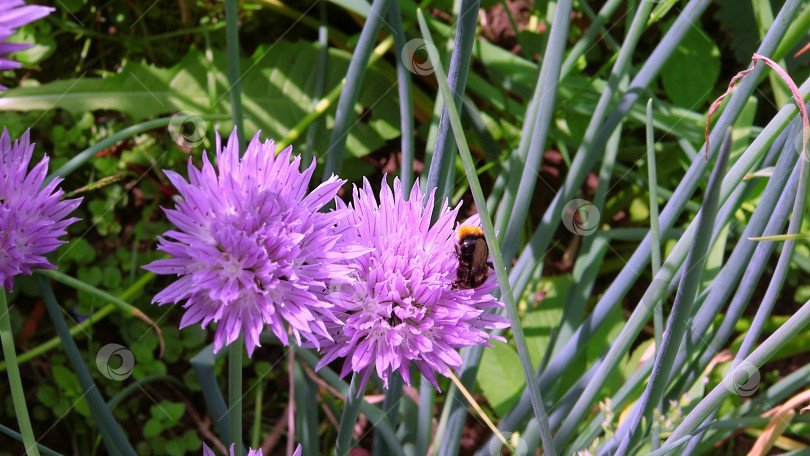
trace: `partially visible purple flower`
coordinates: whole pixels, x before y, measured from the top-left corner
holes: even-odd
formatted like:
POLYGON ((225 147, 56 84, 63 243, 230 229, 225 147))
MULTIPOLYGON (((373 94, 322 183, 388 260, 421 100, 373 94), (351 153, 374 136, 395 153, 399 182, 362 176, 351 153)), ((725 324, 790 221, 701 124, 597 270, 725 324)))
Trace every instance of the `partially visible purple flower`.
MULTIPOLYGON (((26 5, 24 0, 0 0, 0 56, 5 56, 13 52, 24 50, 33 46, 32 44, 20 43, 11 43, 5 42, 9 37, 16 33, 17 28, 28 24, 46 16, 55 9, 54 8, 36 5, 26 5)), ((0 71, 15 69, 21 67, 21 63, 8 59, 0 58, 0 71)), ((6 88, 0 85, 0 90, 5 90, 6 88)))
POLYGON ((300 345, 302 335, 317 347, 321 340, 332 340, 322 320, 334 319, 324 298, 324 289, 331 280, 348 275, 348 267, 337 263, 346 255, 335 246, 340 236, 334 228, 346 211, 318 212, 335 197, 343 181, 334 176, 309 193, 307 187, 315 167, 315 161, 303 172, 299 172, 300 156, 290 161, 291 147, 286 148, 277 156, 274 141, 261 142, 257 132, 240 160, 235 128, 224 149, 218 134, 216 138, 217 171, 203 153, 203 167, 198 169, 188 162, 189 182, 171 170, 164 171, 182 197, 173 209, 165 209, 166 216, 178 229, 165 232, 159 239, 159 249, 174 257, 155 261, 143 268, 156 273, 178 275, 179 279, 155 296, 153 301, 159 304, 185 302, 180 328, 200 322, 203 328, 216 321, 214 351, 234 341, 243 333, 249 356, 259 344, 259 335, 268 323, 276 335, 286 346, 288 342, 286 322, 300 345))
POLYGON ((55 178, 42 188, 48 169, 48 157, 46 156, 28 173, 28 167, 31 160, 34 147, 30 142, 28 129, 13 145, 8 130, 4 126, 0 142, 0 283, 9 290, 13 290, 13 278, 19 274, 31 275, 33 269, 56 269, 43 255, 51 252, 65 242, 57 239, 66 233, 65 228, 79 219, 75 218, 63 219, 80 205, 82 198, 59 201, 64 191, 57 188, 62 179, 55 178))
POLYGON ((352 212, 341 223, 345 227, 344 239, 369 250, 365 254, 346 262, 353 267, 354 284, 331 295, 336 304, 335 313, 343 324, 326 323, 335 341, 323 348, 324 355, 317 367, 323 366, 338 358, 345 357, 341 377, 353 371, 361 374, 361 392, 374 370, 387 387, 390 376, 398 369, 406 383, 410 384, 410 366, 411 362, 438 389, 435 373, 447 376, 462 363, 457 349, 478 344, 490 345, 489 339, 504 340, 488 334, 485 329, 505 328, 509 325, 504 318, 484 310, 504 306, 489 293, 497 285, 493 275, 480 287, 473 289, 458 289, 452 285, 457 279, 458 259, 455 252, 456 240, 454 227, 459 208, 451 209, 444 202, 437 221, 431 226, 431 216, 434 206, 433 191, 425 201, 417 182, 411 191, 409 200, 405 201, 400 180, 395 178, 393 190, 383 181, 378 202, 367 179, 362 189, 354 188, 352 212))
MULTIPOLYGON (((203 456, 216 456, 214 452, 205 444, 203 444, 203 456)), ((248 452, 248 456, 262 456, 262 449, 254 450, 249 448, 248 452)), ((301 456, 302 452, 302 447, 300 443, 291 456, 301 456)), ((230 456, 234 456, 234 444, 232 444, 230 448, 230 456)))

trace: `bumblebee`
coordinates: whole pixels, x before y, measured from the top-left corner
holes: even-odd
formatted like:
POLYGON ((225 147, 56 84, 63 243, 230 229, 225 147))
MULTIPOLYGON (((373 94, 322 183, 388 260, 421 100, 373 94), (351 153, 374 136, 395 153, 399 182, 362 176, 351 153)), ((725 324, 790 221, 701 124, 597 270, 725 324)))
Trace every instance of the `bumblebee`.
POLYGON ((489 273, 489 268, 493 266, 487 260, 489 254, 486 240, 481 229, 477 227, 468 225, 464 225, 459 227, 457 231, 457 244, 455 249, 459 262, 457 273, 457 280, 453 283, 453 287, 459 289, 467 289, 476 288, 484 283, 488 277, 489 273))

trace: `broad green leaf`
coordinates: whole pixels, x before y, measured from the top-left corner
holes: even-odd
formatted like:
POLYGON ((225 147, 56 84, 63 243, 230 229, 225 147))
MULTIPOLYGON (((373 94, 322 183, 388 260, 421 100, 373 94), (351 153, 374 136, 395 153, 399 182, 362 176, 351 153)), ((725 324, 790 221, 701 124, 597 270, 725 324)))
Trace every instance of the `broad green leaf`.
MULTIPOLYGON (((131 62, 119 73, 103 77, 87 77, 61 80, 38 86, 11 89, 0 96, 0 111, 27 111, 60 108, 76 113, 98 110, 115 110, 128 113, 136 120, 185 111, 201 115, 228 115, 230 111, 229 85, 226 75, 226 56, 224 52, 213 52, 213 63, 207 60, 202 52, 192 49, 172 68, 159 68, 145 63, 131 62), (213 82, 213 93, 209 93, 208 84, 209 77, 213 82)), ((243 100, 247 138, 260 129, 264 138, 282 139, 311 110, 315 79, 312 63, 316 60, 317 43, 280 41, 269 47, 259 47, 254 55, 241 61, 243 100)), ((399 136, 399 114, 396 85, 372 67, 367 74, 355 111, 366 114, 353 125, 347 140, 347 148, 354 157, 361 157, 380 147, 388 140, 399 136)), ((351 54, 330 47, 326 87, 330 88, 338 85, 344 77, 351 54)), ((205 124, 208 135, 215 128, 226 135, 233 129, 229 121, 205 124)), ((328 150, 329 134, 323 134, 316 138, 315 147, 321 156, 328 150)), ((335 105, 325 113, 327 129, 333 126, 335 105)))
POLYGON ((122 280, 122 276, 121 271, 116 267, 108 266, 103 269, 103 273, 102 282, 103 286, 108 289, 113 289, 117 287, 121 284, 122 280))
POLYGON ((661 69, 661 75, 664 89, 672 101, 677 105, 692 109, 698 108, 712 93, 711 91, 718 79, 720 68, 720 52, 716 45, 702 29, 699 25, 694 23, 674 52, 661 69), (699 74, 694 69, 700 69, 699 74))
POLYGON ((485 396, 497 415, 502 416, 508 412, 518 399, 525 384, 524 378, 519 357, 515 349, 505 343, 493 341, 494 348, 485 348, 478 374, 478 382, 485 396))
POLYGON ((530 310, 522 319, 523 327, 533 366, 537 367, 547 350, 552 330, 556 330, 561 322, 567 293, 571 284, 571 275, 566 275, 540 279, 535 293, 543 296, 535 308, 530 310))
POLYGON ((163 400, 158 404, 151 406, 150 413, 153 418, 169 426, 176 424, 183 415, 185 411, 185 405, 182 403, 177 403, 165 400, 163 400))
POLYGON ((90 412, 89 407, 83 396, 84 396, 81 386, 75 374, 64 365, 59 364, 52 367, 52 373, 55 381, 60 388, 64 395, 72 405, 73 409, 85 417, 90 417, 90 412))
POLYGON ((632 200, 629 207, 630 220, 637 222, 641 222, 646 221, 650 219, 650 215, 649 204, 641 197, 637 197, 632 200))
POLYGON ((58 400, 58 395, 55 389, 51 385, 46 384, 38 386, 36 396, 39 401, 40 402, 47 407, 52 407, 58 400))
POLYGON ((149 437, 154 437, 160 434, 164 428, 161 423, 161 422, 155 419, 151 419, 146 422, 143 428, 143 433, 144 437, 151 438, 149 437))
POLYGON ((64 393, 72 395, 81 395, 81 387, 75 374, 63 365, 53 365, 52 370, 54 380, 64 393))
POLYGON ((736 60, 744 66, 749 64, 752 50, 756 48, 759 41, 759 37, 757 33, 757 23, 755 19, 753 11, 749 3, 744 6, 737 0, 717 0, 716 5, 717 9, 714 16, 730 41, 730 46, 736 60))
POLYGON ((13 59, 21 63, 29 65, 35 65, 49 57, 56 49, 56 43, 51 33, 51 26, 44 21, 40 23, 30 24, 19 29, 17 33, 8 39, 9 42, 30 44, 32 46, 25 50, 15 52, 13 59))
POLYGON ((177 438, 167 442, 165 449, 167 453, 171 456, 181 456, 186 453, 185 449, 184 440, 181 438, 177 438))
POLYGON ((184 446, 187 450, 194 451, 198 450, 201 446, 201 442, 197 434, 194 430, 187 430, 183 435, 184 442, 184 446))
POLYGON ((103 276, 102 269, 98 266, 83 267, 78 268, 77 274, 77 278, 83 282, 95 287, 99 286, 102 280, 103 276))

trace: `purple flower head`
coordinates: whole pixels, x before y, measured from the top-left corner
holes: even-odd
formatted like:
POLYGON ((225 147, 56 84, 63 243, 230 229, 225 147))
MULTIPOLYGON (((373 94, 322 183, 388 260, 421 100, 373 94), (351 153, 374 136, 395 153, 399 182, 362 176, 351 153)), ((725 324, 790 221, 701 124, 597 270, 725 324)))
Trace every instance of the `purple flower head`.
POLYGON ((80 205, 81 198, 60 201, 63 191, 57 188, 62 179, 56 178, 43 187, 48 167, 48 156, 44 157, 29 173, 28 168, 35 145, 30 143, 28 130, 13 145, 7 130, 4 126, 0 142, 0 241, 0 284, 9 290, 13 290, 13 278, 19 274, 31 275, 33 268, 46 269, 56 269, 43 255, 53 251, 64 242, 57 238, 66 234, 65 228, 79 219, 75 218, 63 219, 80 205))
MULTIPOLYGON (((10 36, 14 35, 19 27, 26 25, 46 16, 55 9, 54 8, 36 5, 26 5, 23 0, 0 0, 0 56, 4 56, 13 52, 24 50, 33 46, 32 44, 18 43, 7 43, 6 41, 10 36)), ((21 63, 8 59, 0 58, 0 71, 15 69, 21 67, 21 63)), ((0 90, 5 90, 5 87, 0 86, 0 90)))
POLYGON ((341 377, 352 371, 362 374, 361 392, 375 369, 387 388, 390 375, 398 369, 406 383, 410 384, 410 362, 438 389, 435 372, 449 377, 451 368, 458 368, 462 361, 457 350, 463 347, 479 344, 490 345, 489 340, 495 338, 484 330, 508 327, 505 318, 484 311, 504 306, 489 293, 497 284, 492 274, 481 287, 473 289, 454 288, 459 262, 455 250, 456 243, 455 226, 459 208, 451 209, 444 202, 438 220, 431 226, 434 203, 433 191, 426 199, 416 183, 411 191, 409 200, 405 201, 400 180, 395 178, 393 191, 384 180, 378 202, 367 179, 362 189, 354 188, 352 212, 340 224, 345 228, 344 239, 367 249, 366 253, 348 261, 353 269, 353 283, 330 295, 336 304, 335 313, 343 324, 327 323, 335 342, 324 347, 324 355, 317 367, 323 366, 338 358, 345 357, 341 377))
MULTIPOLYGON (((214 452, 205 444, 203 444, 203 456, 216 456, 214 452)), ((248 456, 262 456, 262 449, 254 450, 250 448, 248 450, 248 456)), ((291 456, 301 456, 302 452, 302 446, 299 444, 295 451, 291 456)), ((230 448, 230 456, 234 456, 234 444, 232 444, 230 448)))
POLYGON ((174 257, 155 261, 143 268, 156 273, 178 275, 178 279, 155 296, 153 301, 159 304, 185 302, 180 328, 200 322, 202 327, 216 321, 214 351, 234 341, 243 333, 249 356, 260 343, 259 337, 266 323, 284 344, 288 343, 286 321, 299 344, 301 335, 318 347, 321 340, 332 340, 322 320, 333 318, 323 291, 328 282, 349 272, 348 267, 337 263, 346 256, 337 243, 340 236, 335 230, 336 222, 347 213, 341 210, 324 213, 318 211, 335 197, 343 181, 333 176, 308 194, 307 187, 315 168, 315 161, 303 172, 299 172, 300 156, 290 161, 291 147, 286 148, 277 156, 274 141, 260 142, 258 132, 250 142, 244 155, 240 160, 235 128, 224 149, 218 134, 216 138, 217 171, 203 153, 203 167, 198 169, 188 162, 189 182, 171 170, 164 171, 181 196, 174 209, 165 209, 166 216, 178 229, 165 232, 159 239, 158 249, 174 257))

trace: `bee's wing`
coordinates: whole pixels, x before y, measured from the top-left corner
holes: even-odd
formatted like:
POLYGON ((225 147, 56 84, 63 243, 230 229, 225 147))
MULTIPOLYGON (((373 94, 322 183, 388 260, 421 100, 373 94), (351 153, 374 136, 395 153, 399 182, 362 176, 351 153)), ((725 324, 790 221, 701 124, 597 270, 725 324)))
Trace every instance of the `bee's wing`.
POLYGON ((475 248, 473 253, 473 257, 472 264, 473 269, 483 268, 487 268, 488 251, 488 247, 485 239, 481 238, 476 241, 475 248))

